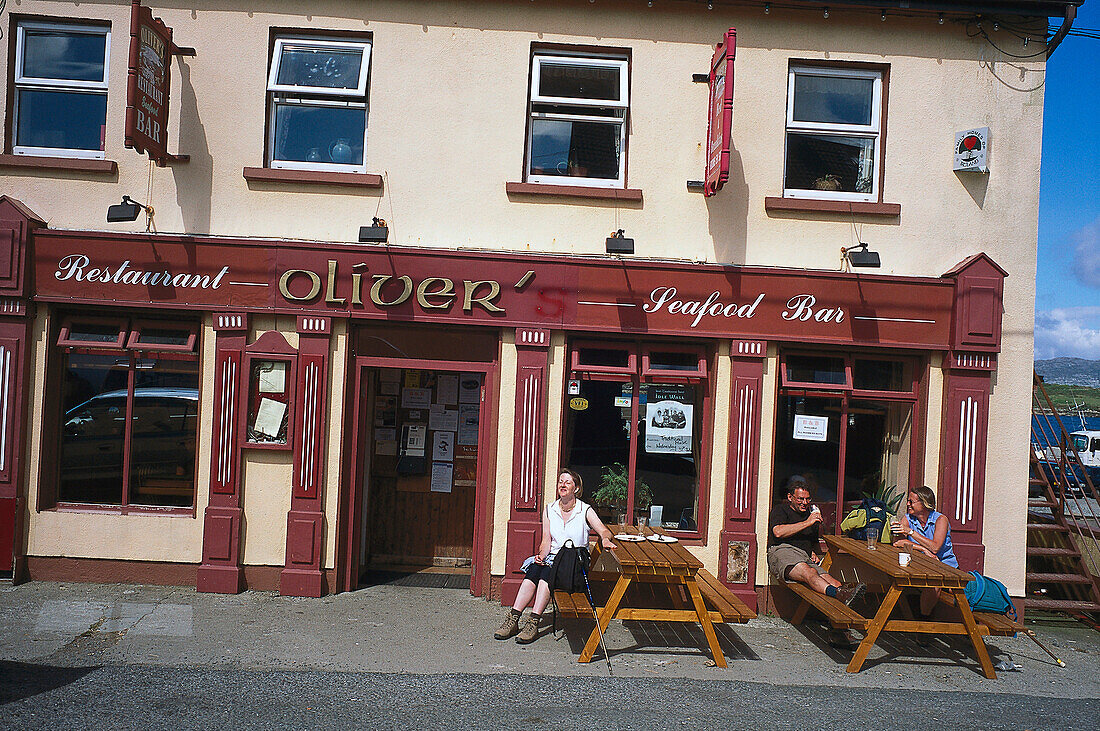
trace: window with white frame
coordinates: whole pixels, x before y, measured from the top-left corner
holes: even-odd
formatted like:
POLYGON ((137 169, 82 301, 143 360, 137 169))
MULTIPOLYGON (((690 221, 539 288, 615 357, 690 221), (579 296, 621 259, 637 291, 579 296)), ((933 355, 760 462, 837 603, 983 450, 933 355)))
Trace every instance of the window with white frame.
POLYGON ((536 52, 533 58, 530 93, 530 115, 527 145, 527 180, 533 182, 609 187, 623 187, 625 183, 625 156, 629 94, 629 61, 623 56, 585 56, 536 52))
POLYGON ((90 26, 55 22, 23 21, 16 26, 15 61, 13 71, 14 101, 12 119, 11 151, 16 154, 94 158, 104 158, 110 34, 108 26, 90 26))
POLYGON ((365 172, 365 151, 367 127, 367 91, 371 43, 367 40, 276 37, 268 77, 269 108, 267 162, 272 168, 365 172))
POLYGON ((789 72, 786 129, 784 196, 859 201, 879 201, 879 184, 881 160, 882 74, 881 70, 792 66, 789 72))

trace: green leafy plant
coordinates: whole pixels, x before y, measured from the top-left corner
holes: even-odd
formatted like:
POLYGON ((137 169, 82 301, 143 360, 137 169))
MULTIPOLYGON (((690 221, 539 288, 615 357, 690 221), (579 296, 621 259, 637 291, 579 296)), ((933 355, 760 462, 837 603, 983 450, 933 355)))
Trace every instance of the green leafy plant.
MULTIPOLYGON (((616 508, 621 511, 626 508, 628 493, 628 475, 626 466, 616 462, 603 468, 598 488, 592 495, 593 502, 599 506, 616 508)), ((648 509, 652 503, 653 497, 651 488, 645 482, 638 480, 635 484, 634 495, 636 508, 642 510, 648 509)))
POLYGON ((898 515, 905 496, 905 492, 899 492, 896 485, 887 486, 885 482, 881 482, 872 490, 863 492, 864 497, 881 501, 887 506, 887 512, 891 514, 898 515))

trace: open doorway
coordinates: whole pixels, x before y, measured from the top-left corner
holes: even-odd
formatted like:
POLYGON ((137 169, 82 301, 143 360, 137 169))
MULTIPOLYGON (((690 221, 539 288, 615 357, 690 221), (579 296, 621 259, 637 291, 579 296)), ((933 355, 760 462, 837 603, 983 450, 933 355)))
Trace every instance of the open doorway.
POLYGON ((483 373, 430 368, 364 367, 361 377, 367 404, 358 442, 363 480, 359 579, 361 584, 390 583, 423 586, 469 587, 474 556, 474 539, 480 440, 481 407, 484 382, 483 373))

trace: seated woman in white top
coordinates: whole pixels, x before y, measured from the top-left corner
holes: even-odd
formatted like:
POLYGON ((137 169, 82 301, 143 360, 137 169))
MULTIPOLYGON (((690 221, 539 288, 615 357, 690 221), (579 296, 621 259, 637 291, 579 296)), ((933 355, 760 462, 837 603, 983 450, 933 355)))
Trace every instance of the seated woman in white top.
POLYGON ((493 637, 500 640, 515 636, 518 643, 527 645, 538 637, 538 625, 551 597, 550 579, 553 560, 559 549, 569 540, 577 547, 587 546, 590 529, 600 535, 603 548, 616 549, 611 533, 589 505, 579 500, 582 490, 582 478, 571 469, 564 468, 559 471, 557 485, 557 500, 545 508, 542 521, 542 538, 537 556, 526 572, 515 601, 503 623, 493 637), (533 609, 520 630, 520 621, 523 611, 529 606, 533 609))

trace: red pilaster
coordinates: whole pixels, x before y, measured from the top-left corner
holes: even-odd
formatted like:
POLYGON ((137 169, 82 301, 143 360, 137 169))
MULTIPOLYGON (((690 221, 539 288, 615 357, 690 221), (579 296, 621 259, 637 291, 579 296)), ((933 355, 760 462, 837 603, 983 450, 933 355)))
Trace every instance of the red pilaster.
POLYGON ((236 594, 243 590, 243 572, 240 555, 240 536, 243 511, 241 506, 239 479, 241 408, 241 390, 246 381, 242 372, 243 355, 249 323, 248 314, 215 314, 216 346, 214 376, 213 432, 211 442, 211 469, 209 502, 204 515, 202 563, 198 570, 196 587, 201 592, 236 594))
POLYGON ((285 565, 280 577, 280 593, 284 595, 320 597, 325 590, 321 565, 323 538, 323 468, 326 443, 325 437, 328 379, 328 358, 331 330, 331 317, 298 317, 297 324, 299 343, 294 430, 294 453, 291 508, 288 514, 285 565))
POLYGON ((507 526, 506 571, 502 586, 502 603, 507 605, 513 602, 524 576, 518 569, 523 560, 536 552, 541 531, 540 508, 543 491, 543 468, 545 444, 547 385, 550 333, 547 329, 518 328, 516 332, 517 366, 513 451, 513 473, 510 516, 507 526))
POLYGON ((722 529, 719 544, 719 579, 751 607, 755 609, 757 596, 755 589, 756 559, 758 552, 754 520, 759 468, 763 365, 767 352, 767 343, 755 340, 734 340, 731 345, 731 378, 730 433, 722 529))
POLYGON ((28 344, 30 316, 27 298, 30 292, 30 243, 33 230, 45 225, 41 219, 21 203, 6 196, 0 196, 0 576, 10 576, 18 582, 22 573, 21 564, 23 499, 21 491, 24 480, 24 456, 29 429, 25 428, 27 403, 25 379, 30 366, 28 344))
POLYGON ((939 486, 939 510, 950 519, 953 549, 961 568, 982 571, 984 563, 983 524, 986 453, 991 375, 996 363, 995 355, 977 353, 956 353, 949 356, 945 364, 948 369, 945 380, 939 486))

